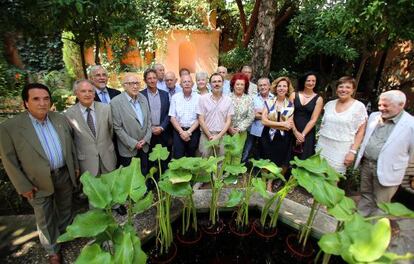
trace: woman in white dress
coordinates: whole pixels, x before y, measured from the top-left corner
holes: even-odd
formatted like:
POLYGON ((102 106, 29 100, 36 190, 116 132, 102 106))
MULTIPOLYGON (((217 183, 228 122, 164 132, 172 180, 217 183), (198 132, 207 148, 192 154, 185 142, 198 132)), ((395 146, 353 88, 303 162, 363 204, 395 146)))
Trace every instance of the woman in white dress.
POLYGON ((324 113, 319 133, 319 138, 316 147, 316 151, 322 151, 320 153, 337 172, 344 174, 348 166, 352 165, 359 147, 363 138, 365 132, 366 122, 368 115, 364 104, 353 98, 356 90, 356 82, 354 78, 348 76, 344 76, 338 80, 336 87, 336 93, 338 98, 327 103, 324 108, 324 113))

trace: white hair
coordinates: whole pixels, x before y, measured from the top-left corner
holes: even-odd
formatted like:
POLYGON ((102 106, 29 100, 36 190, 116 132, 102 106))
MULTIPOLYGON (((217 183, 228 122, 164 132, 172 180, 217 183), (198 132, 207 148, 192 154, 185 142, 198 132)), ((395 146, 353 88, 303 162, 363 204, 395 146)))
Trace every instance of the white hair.
POLYGON ((204 79, 208 80, 208 76, 207 72, 197 72, 195 76, 196 81, 200 79, 204 79))
POLYGON ((163 64, 159 63, 155 63, 152 68, 155 70, 157 70, 159 68, 164 67, 163 64))
POLYGON ((76 93, 76 90, 79 88, 80 84, 85 83, 85 82, 90 84, 93 88, 94 89, 96 89, 95 85, 90 80, 86 79, 79 79, 81 80, 76 80, 73 85, 73 93, 76 93))
POLYGON ((270 86, 270 79, 266 77, 261 77, 263 78, 258 79, 257 83, 259 83, 261 81, 266 81, 270 86))
POLYGON ((406 96, 402 91, 398 90, 390 90, 380 94, 379 98, 381 99, 382 98, 390 101, 393 103, 397 104, 401 104, 404 106, 405 106, 406 100, 406 96))
POLYGON ((107 70, 101 65, 93 65, 89 67, 88 72, 88 76, 91 77, 91 75, 95 75, 94 74, 98 69, 102 69, 104 70, 106 74, 108 74, 107 70))

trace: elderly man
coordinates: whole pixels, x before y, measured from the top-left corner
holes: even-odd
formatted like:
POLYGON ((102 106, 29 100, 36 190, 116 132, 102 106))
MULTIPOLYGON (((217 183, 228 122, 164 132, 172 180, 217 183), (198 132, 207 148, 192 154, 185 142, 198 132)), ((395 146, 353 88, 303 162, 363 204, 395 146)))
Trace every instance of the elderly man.
POLYGON ((141 171, 145 176, 149 172, 148 157, 149 146, 151 139, 151 121, 150 112, 147 100, 140 92, 140 83, 137 76, 132 73, 126 73, 122 82, 125 91, 111 101, 112 118, 113 122, 114 130, 118 140, 117 140, 120 157, 120 164, 127 167, 130 163, 133 157, 139 157, 141 161, 141 171))
POLYGON ((270 88, 271 86, 269 78, 260 78, 258 81, 258 85, 260 93, 254 97, 254 103, 255 119, 250 128, 249 132, 244 148, 242 158, 242 162, 247 162, 250 152, 252 148, 257 150, 254 156, 255 159, 259 159, 261 155, 261 151, 259 142, 263 131, 264 127, 261 121, 262 115, 262 111, 265 105, 264 102, 274 97, 270 92, 270 88))
MULTIPOLYGON (((377 204, 383 202, 390 202, 402 181, 409 162, 414 156, 414 118, 403 110, 406 102, 406 97, 403 92, 396 90, 392 90, 380 94, 378 105, 379 112, 372 113, 369 118, 365 135, 362 143, 355 164, 355 168, 361 163, 361 199, 358 206, 359 211, 365 216, 375 215, 381 212, 377 204)), ((350 153, 356 153, 356 150, 351 149, 350 153)))
POLYGON ((108 74, 105 68, 104 68, 100 65, 95 65, 90 68, 89 78, 97 89, 95 91, 95 96, 94 100, 100 102, 107 104, 109 104, 112 99, 116 96, 120 94, 120 91, 107 87, 108 79, 108 74))
POLYGON ((193 82, 190 75, 184 75, 181 79, 181 85, 183 88, 183 92, 174 95, 171 101, 169 113, 171 123, 173 126, 173 158, 177 159, 185 156, 190 157, 194 157, 199 144, 200 132, 198 128, 199 123, 198 123, 196 111, 198 105, 199 95, 195 92, 192 91, 193 82))
POLYGON ((72 189, 76 184, 79 173, 77 160, 68 122, 63 115, 49 111, 51 104, 51 93, 45 85, 37 83, 25 85, 22 92, 22 98, 27 111, 5 122, 0 125, 0 152, 5 170, 18 193, 27 198, 34 210, 40 242, 49 255, 49 263, 61 263, 60 246, 56 243, 57 239, 72 219, 72 189))
POLYGON ((226 79, 228 72, 227 73, 227 68, 223 66, 219 66, 216 72, 220 74, 222 76, 223 80, 223 85, 222 83, 223 90, 223 94, 228 95, 231 93, 230 85, 230 81, 226 79))
POLYGON ((177 93, 182 92, 182 90, 181 86, 177 85, 177 79, 174 73, 170 71, 165 74, 165 81, 167 89, 167 90, 169 97, 170 102, 172 97, 172 96, 176 94, 177 93))
POLYGON ((199 150, 202 156, 207 157, 214 155, 214 150, 205 146, 206 141, 219 140, 219 146, 217 155, 224 155, 224 146, 222 142, 222 139, 230 126, 232 115, 234 115, 234 111, 231 99, 227 95, 223 95, 223 77, 217 73, 213 73, 210 78, 210 84, 212 88, 212 92, 204 95, 200 97, 197 111, 199 123, 202 131, 200 138, 199 150))
POLYGON ((258 88, 256 84, 251 81, 252 79, 252 67, 247 65, 245 65, 244 67, 243 65, 241 72, 247 76, 249 80, 249 87, 248 94, 254 96, 258 94, 258 88))
POLYGON ((155 65, 154 63, 153 69, 155 70, 157 81, 156 85, 158 89, 168 92, 168 91, 165 79, 165 67, 161 64, 160 63, 156 63, 155 65))
POLYGON ((94 102, 94 98, 95 88, 89 80, 79 80, 74 83, 73 88, 74 93, 78 99, 78 103, 69 108, 65 113, 72 127, 75 145, 81 174, 88 170, 94 176, 113 171, 116 167, 116 156, 112 139, 113 135, 112 118, 110 106, 99 102, 94 102))

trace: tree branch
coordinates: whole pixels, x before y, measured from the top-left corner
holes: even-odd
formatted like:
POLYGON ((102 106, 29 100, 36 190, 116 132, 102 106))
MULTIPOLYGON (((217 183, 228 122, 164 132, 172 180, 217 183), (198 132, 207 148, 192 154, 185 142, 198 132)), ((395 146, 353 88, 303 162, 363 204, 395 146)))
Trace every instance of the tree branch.
POLYGON ((245 14, 243 5, 242 0, 236 0, 236 3, 238 7, 239 11, 241 24, 243 32, 243 40, 245 35, 247 31, 246 16, 245 14))
POLYGON ((257 24, 258 19, 259 9, 261 2, 261 0, 256 0, 255 3, 252 13, 250 18, 248 27, 244 35, 243 41, 243 45, 246 49, 247 48, 257 24))

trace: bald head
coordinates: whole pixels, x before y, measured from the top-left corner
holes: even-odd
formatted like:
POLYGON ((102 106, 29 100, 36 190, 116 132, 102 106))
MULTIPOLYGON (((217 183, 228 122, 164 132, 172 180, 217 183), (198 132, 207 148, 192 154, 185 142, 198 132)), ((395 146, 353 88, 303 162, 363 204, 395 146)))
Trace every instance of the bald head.
POLYGON ((177 79, 174 73, 175 72, 168 71, 170 72, 165 73, 165 82, 168 89, 174 89, 176 85, 177 79))

